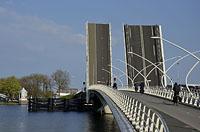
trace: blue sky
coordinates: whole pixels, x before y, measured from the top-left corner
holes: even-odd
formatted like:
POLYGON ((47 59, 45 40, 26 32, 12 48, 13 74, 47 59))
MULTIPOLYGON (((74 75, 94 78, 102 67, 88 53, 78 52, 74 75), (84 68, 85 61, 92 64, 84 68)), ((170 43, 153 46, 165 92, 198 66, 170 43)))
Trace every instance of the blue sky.
MULTIPOLYGON (((115 58, 124 59, 122 24, 157 24, 162 25, 163 37, 174 42, 191 51, 200 50, 199 38, 200 32, 200 14, 198 13, 200 9, 200 0, 167 0, 163 1, 159 0, 80 0, 0 0, 0 77, 4 77, 12 75, 19 77, 33 73, 39 73, 50 74, 57 69, 67 70, 71 76, 71 87, 80 87, 85 78, 85 22, 111 23, 112 29, 113 66, 114 65, 121 68, 125 67, 119 62, 115 61, 115 58)), ((188 57, 172 70, 168 72, 174 81, 180 80, 183 84, 184 82, 185 76, 196 60, 191 57, 188 57), (180 73, 180 77, 177 76, 178 72, 180 73)), ((165 58, 167 58, 179 55, 184 55, 185 53, 167 44, 164 44, 165 58)), ((200 83, 199 75, 200 75, 199 64, 192 73, 189 79, 189 83, 200 83)), ((170 62, 166 64, 167 67, 172 63, 170 62)))

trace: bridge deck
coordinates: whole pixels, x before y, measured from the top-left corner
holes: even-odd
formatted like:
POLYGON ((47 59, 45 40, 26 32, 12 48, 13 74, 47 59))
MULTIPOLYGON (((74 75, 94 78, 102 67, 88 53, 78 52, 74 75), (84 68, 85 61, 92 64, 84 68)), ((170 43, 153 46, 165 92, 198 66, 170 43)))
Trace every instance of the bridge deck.
POLYGON ((167 100, 151 96, 134 92, 122 91, 123 92, 130 96, 131 96, 141 101, 146 104, 146 105, 155 109, 162 115, 164 119, 165 119, 170 131, 192 132, 200 132, 200 111, 199 109, 195 109, 184 105, 179 104, 178 106, 174 105, 173 102, 171 102, 167 100))

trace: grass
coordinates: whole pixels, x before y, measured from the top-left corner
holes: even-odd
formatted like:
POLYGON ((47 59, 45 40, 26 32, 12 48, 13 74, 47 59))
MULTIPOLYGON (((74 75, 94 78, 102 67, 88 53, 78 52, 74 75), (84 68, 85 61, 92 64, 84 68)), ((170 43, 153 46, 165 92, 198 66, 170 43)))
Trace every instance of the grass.
POLYGON ((0 105, 18 105, 20 103, 14 102, 0 102, 0 105))
POLYGON ((61 98, 66 99, 71 99, 75 96, 72 94, 70 95, 69 95, 61 97, 61 98))

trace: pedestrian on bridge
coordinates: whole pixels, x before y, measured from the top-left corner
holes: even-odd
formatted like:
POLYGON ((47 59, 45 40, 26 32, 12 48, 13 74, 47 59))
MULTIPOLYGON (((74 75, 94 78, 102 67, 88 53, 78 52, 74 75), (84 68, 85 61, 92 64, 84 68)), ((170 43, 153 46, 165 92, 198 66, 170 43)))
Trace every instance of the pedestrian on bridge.
POLYGON ((180 89, 180 85, 179 85, 175 82, 174 86, 173 87, 174 95, 173 100, 174 104, 178 105, 179 97, 180 99, 179 95, 180 89))
POLYGON ((117 89, 116 77, 115 79, 114 77, 113 89, 117 89))
POLYGON ((144 92, 144 82, 141 82, 140 85, 140 93, 143 94, 144 92))
POLYGON ((115 81, 113 84, 113 89, 117 89, 117 83, 115 81))
POLYGON ((135 92, 138 92, 138 83, 136 83, 134 84, 135 90, 135 92))
POLYGON ((86 84, 87 83, 83 82, 83 92, 86 92, 86 84))

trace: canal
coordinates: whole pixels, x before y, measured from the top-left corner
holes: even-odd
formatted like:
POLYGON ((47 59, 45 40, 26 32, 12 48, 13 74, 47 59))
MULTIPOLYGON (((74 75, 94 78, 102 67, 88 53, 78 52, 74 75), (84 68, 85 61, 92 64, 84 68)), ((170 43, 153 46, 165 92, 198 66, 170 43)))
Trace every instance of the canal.
POLYGON ((14 105, 10 106, 6 105, 0 105, 0 132, 118 132, 120 131, 112 115, 110 114, 101 116, 101 115, 90 112, 34 112, 28 112, 27 107, 27 106, 14 105))

